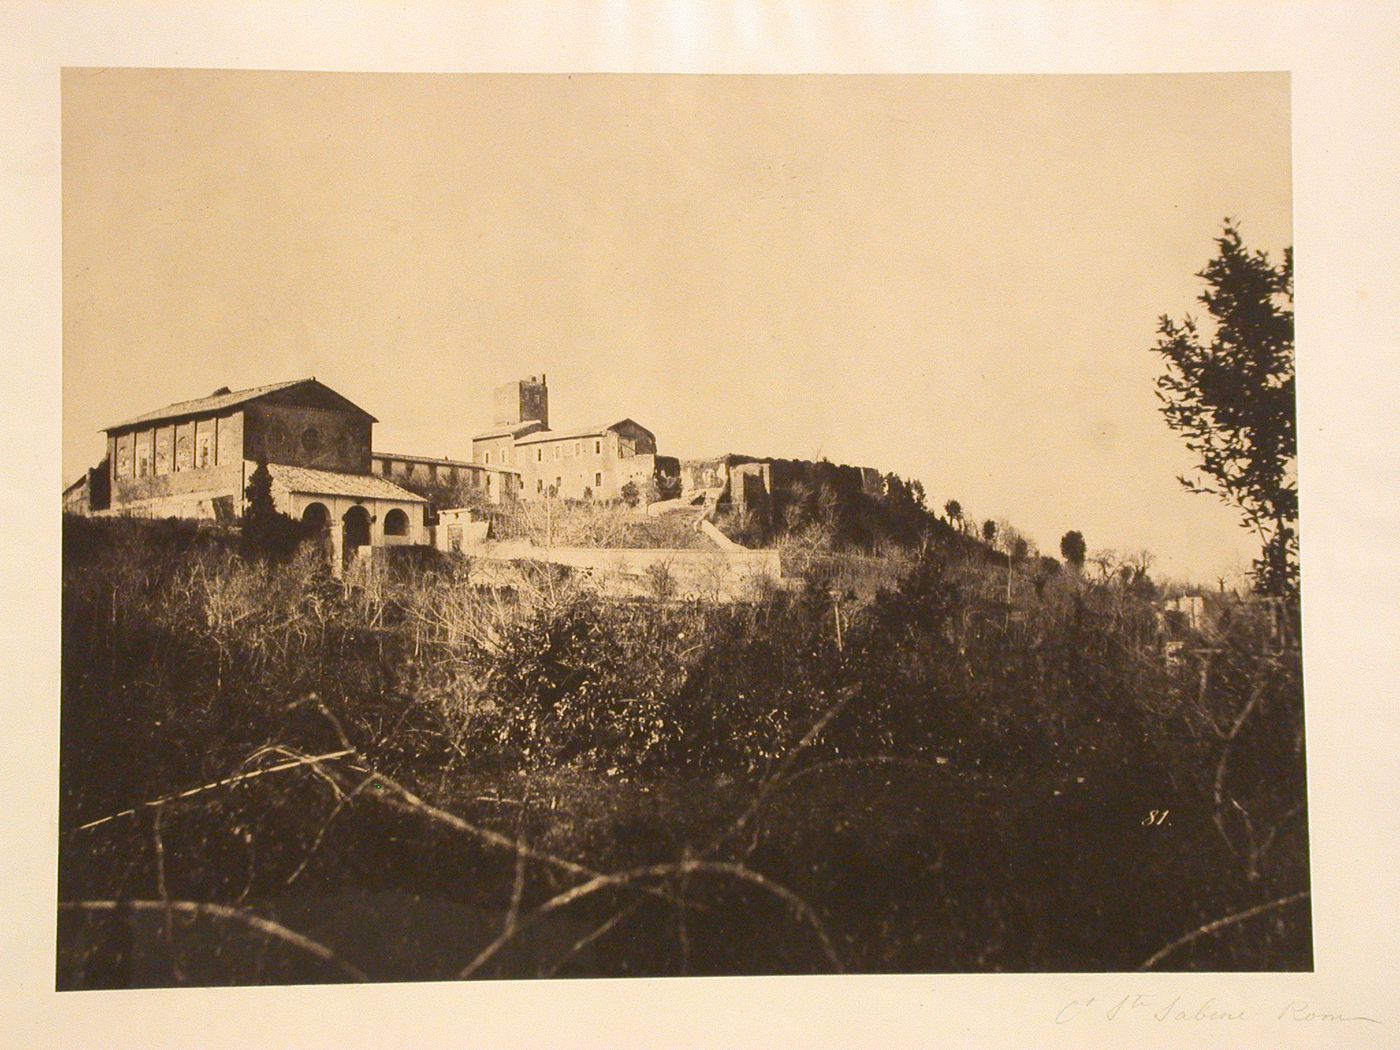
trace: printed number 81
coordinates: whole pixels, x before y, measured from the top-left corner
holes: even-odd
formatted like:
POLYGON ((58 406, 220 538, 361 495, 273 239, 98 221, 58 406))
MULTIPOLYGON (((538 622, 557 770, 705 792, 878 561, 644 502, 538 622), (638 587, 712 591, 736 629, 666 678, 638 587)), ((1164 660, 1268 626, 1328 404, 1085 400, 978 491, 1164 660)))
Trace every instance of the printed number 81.
POLYGON ((1169 810, 1160 810, 1152 809, 1149 813, 1141 822, 1141 826, 1161 826, 1168 823, 1168 818, 1169 810))

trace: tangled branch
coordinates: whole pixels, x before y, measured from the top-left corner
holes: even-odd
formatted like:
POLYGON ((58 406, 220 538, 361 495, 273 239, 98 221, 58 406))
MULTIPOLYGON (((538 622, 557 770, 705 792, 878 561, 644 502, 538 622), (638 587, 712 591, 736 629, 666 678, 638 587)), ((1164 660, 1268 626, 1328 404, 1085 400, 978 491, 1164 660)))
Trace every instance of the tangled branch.
POLYGON ((83 900, 59 902, 60 910, 91 912, 147 911, 175 912, 239 923, 268 937, 290 945, 335 967, 356 981, 367 982, 371 980, 368 974, 342 958, 327 946, 276 922, 245 909, 234 908, 209 902, 156 900, 83 900))

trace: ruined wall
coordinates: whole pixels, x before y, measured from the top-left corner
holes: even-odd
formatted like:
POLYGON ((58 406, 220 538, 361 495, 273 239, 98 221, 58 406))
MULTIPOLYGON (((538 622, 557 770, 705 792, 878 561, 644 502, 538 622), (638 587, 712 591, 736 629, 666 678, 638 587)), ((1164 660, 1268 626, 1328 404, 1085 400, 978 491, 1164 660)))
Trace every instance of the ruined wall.
POLYGON ((781 580, 781 560, 777 550, 720 550, 716 551, 556 547, 540 548, 525 542, 511 541, 463 548, 480 568, 524 560, 544 561, 567 566, 583 574, 601 591, 615 595, 736 600, 752 597, 761 586, 781 580))
POLYGON ((771 502, 772 484, 770 463, 753 463, 735 464, 730 471, 729 497, 732 506, 740 513, 767 513, 771 502))
POLYGON ((709 489, 723 489, 728 482, 729 456, 704 459, 691 459, 681 460, 679 464, 682 492, 689 493, 709 489))

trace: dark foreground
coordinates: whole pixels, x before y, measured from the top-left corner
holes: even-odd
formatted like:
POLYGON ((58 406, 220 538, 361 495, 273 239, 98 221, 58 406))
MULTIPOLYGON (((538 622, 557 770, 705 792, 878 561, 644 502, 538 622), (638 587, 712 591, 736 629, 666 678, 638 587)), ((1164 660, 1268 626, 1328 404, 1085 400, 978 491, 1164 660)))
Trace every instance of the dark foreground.
POLYGON ((467 563, 421 559, 348 586, 329 579, 310 550, 280 565, 246 561, 221 537, 175 525, 72 520, 65 526, 59 988, 555 976, 1097 970, 1294 970, 1311 968, 1300 659, 1248 605, 1210 637, 1188 636, 1179 658, 1166 660, 1148 597, 1124 585, 1015 571, 1009 607, 1005 572, 952 552, 911 560, 900 584, 872 599, 837 593, 818 571, 801 591, 756 593, 751 603, 598 602, 576 581, 522 569, 518 587, 478 587, 467 563))

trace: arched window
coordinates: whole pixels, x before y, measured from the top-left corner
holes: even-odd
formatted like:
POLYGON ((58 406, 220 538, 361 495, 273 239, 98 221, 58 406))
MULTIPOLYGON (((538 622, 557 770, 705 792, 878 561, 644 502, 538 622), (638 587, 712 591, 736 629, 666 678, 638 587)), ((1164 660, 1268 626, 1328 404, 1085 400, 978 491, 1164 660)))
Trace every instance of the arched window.
POLYGON ((384 531, 386 535, 400 537, 408 535, 409 523, 408 515, 401 509, 394 508, 387 513, 384 520, 384 531))

